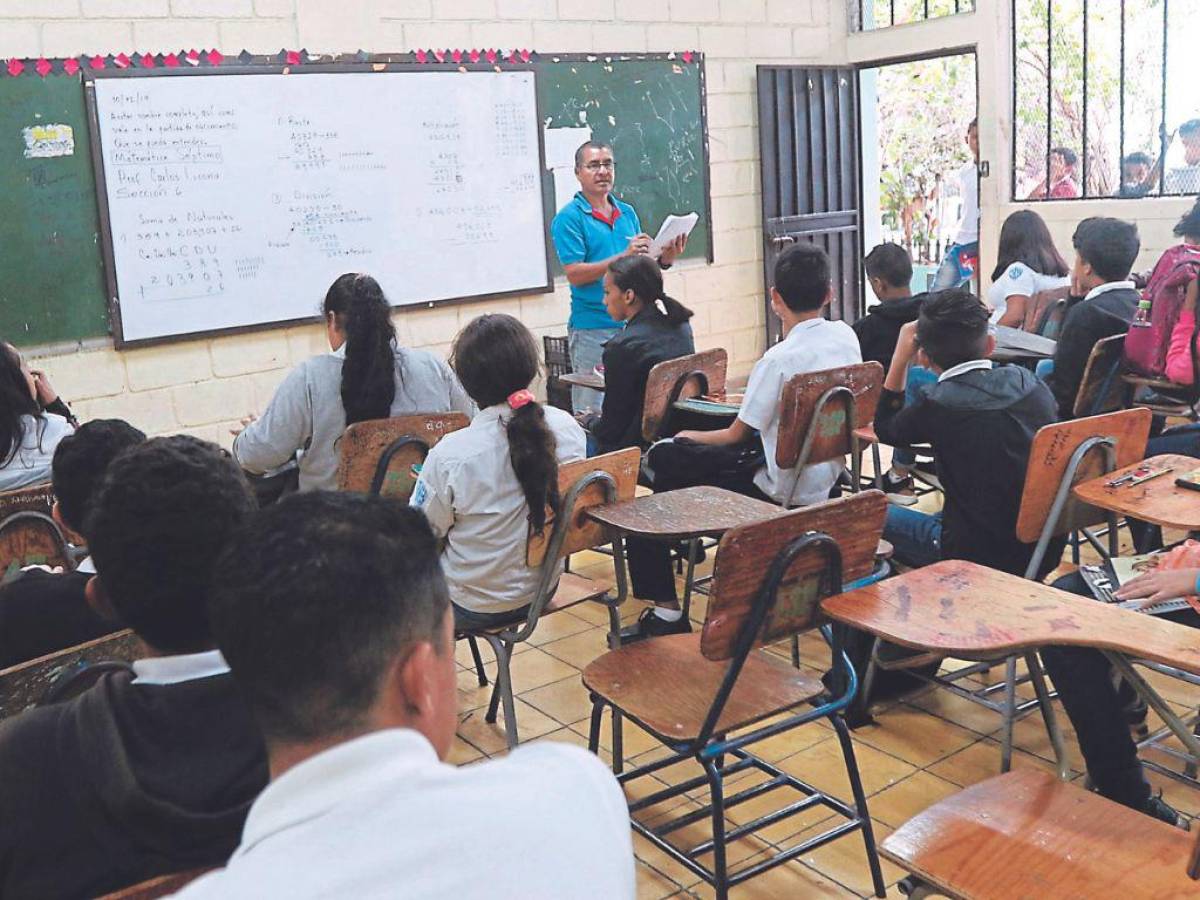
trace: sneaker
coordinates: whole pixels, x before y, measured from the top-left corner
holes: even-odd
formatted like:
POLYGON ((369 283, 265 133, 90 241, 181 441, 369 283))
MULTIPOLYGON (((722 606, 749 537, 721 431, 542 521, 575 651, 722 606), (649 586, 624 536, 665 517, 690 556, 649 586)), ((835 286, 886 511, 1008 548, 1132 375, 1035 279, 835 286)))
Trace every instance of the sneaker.
POLYGON ((651 607, 643 611, 636 623, 621 630, 620 634, 622 645, 653 637, 675 634, 691 633, 691 624, 686 617, 681 616, 678 620, 670 622, 656 615, 655 608, 651 607))
POLYGON ((1144 814, 1163 822, 1186 831, 1190 830, 1189 822, 1185 819, 1173 808, 1162 799, 1161 793, 1149 797, 1141 809, 1144 814))
POLYGON ((942 490, 942 486, 936 471, 936 465, 931 462, 917 462, 914 467, 914 471, 916 475, 920 480, 938 490, 942 490))
POLYGON ((882 476, 882 487, 889 503, 902 506, 911 506, 918 503, 912 476, 907 475, 899 476, 889 471, 882 476))

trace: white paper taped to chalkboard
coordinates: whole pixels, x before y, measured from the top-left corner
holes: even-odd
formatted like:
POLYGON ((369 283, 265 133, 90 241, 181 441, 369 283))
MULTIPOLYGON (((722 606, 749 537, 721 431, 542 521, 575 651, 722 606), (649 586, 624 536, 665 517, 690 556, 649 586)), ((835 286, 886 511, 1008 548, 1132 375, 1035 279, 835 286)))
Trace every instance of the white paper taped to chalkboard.
POLYGON ((383 73, 237 74, 95 79, 95 97, 122 342, 131 342, 293 320, 316 315, 327 286, 344 271, 374 274, 394 306, 548 288, 534 74, 530 71, 383 73))

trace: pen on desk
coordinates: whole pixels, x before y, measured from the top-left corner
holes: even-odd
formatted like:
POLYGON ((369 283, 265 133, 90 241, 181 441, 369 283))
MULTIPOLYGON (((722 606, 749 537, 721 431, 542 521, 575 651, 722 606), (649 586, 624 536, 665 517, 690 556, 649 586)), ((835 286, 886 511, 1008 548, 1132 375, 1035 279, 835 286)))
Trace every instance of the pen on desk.
POLYGON ((1164 468, 1142 476, 1133 478, 1129 483, 1132 485, 1140 484, 1171 472, 1175 470, 1172 468, 1164 468))

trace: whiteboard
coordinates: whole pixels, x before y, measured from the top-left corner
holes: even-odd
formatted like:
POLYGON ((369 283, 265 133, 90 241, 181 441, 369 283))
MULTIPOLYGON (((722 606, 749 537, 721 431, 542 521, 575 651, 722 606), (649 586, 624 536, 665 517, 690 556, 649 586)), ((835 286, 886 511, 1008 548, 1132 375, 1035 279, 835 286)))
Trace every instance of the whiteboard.
POLYGON ((391 304, 401 306, 487 295, 546 290, 550 288, 543 211, 540 133, 533 71, 411 71, 178 75, 151 77, 98 77, 88 80, 114 321, 119 345, 312 318, 334 278, 347 271, 376 276, 391 304))

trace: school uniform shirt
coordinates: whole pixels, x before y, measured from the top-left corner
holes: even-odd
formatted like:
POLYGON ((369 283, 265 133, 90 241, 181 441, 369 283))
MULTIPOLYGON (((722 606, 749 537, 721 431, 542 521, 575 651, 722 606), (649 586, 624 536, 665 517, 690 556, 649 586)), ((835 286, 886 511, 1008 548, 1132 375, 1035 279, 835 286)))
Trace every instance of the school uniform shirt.
POLYGON ((1007 310, 1008 298, 1012 296, 1024 296, 1032 299, 1039 292, 1070 286, 1070 276, 1060 276, 1044 275, 1034 270, 1024 263, 1017 261, 1009 265, 1001 276, 988 287, 987 302, 993 309, 989 322, 996 323, 1001 319, 1007 310))
POLYGON ((776 460, 782 390, 787 381, 799 374, 836 368, 861 362, 860 346, 854 331, 843 322, 818 317, 803 321, 794 326, 784 339, 769 349, 752 369, 738 417, 744 424, 760 432, 767 463, 755 476, 754 482, 757 487, 780 503, 786 502, 791 493, 793 505, 808 505, 825 500, 843 468, 842 462, 834 460, 808 466, 799 472, 779 469, 776 460))
POLYGON ((961 185, 962 209, 962 217, 959 230, 954 242, 959 245, 966 245, 977 242, 979 237, 978 172, 977 164, 972 161, 964 165, 957 174, 961 185))
MULTIPOLYGON (((631 238, 642 232, 636 210, 610 193, 609 198, 610 205, 607 214, 594 210, 581 190, 556 214, 551 224, 551 237, 560 262, 564 266, 581 262, 590 263, 598 262, 627 251, 631 238)), ((569 329, 616 329, 619 324, 608 315, 603 302, 603 277, 583 285, 570 285, 571 305, 569 329)))
POLYGON ((55 449, 63 438, 72 433, 74 429, 70 422, 62 416, 48 412, 39 417, 25 415, 21 417, 22 434, 20 442, 14 454, 0 466, 0 492, 13 490, 49 482, 51 478, 51 465, 55 449))
MULTIPOLYGON (((1026 369, 1016 366, 995 367, 989 360, 972 360, 943 371, 936 383, 922 389, 916 402, 906 405, 904 391, 883 390, 874 425, 881 442, 896 446, 932 444, 944 493, 942 544, 942 558, 966 560, 1022 576, 1035 547, 1017 541, 1015 529, 1032 440, 1038 429, 1056 420, 1054 399, 1046 385, 1026 369)), ((1047 571, 1057 565, 1062 543, 1046 555, 1047 571)))
POLYGON ((1141 298, 1132 281, 1109 282, 1094 288, 1083 298, 1069 298, 1067 311, 1055 349, 1053 370, 1046 380, 1057 401, 1059 416, 1064 420, 1072 418, 1075 398, 1082 380, 1087 360, 1096 342, 1104 338, 1127 332, 1141 298))
MULTIPOLYGON (((295 368, 281 384, 261 418, 247 426, 235 440, 232 451, 240 466, 258 475, 279 468, 299 452, 299 490, 335 490, 340 439, 346 428, 345 411, 340 394, 345 345, 337 351, 308 359, 295 368)), ((393 346, 396 388, 390 416, 457 411, 472 415, 476 408, 445 361, 427 351, 393 346)))
POLYGON ((591 422, 589 429, 596 440, 599 453, 643 445, 642 424, 646 386, 650 370, 658 363, 695 353, 692 328, 688 322, 673 324, 655 309, 646 308, 627 322, 625 328, 605 344, 603 355, 605 382, 604 400, 600 417, 591 422))
POLYGON ((626 801, 615 779, 599 759, 581 748, 548 741, 522 745, 503 758, 460 767, 440 762, 427 739, 412 729, 381 730, 338 744, 288 769, 263 791, 250 811, 241 843, 224 869, 200 878, 175 896, 184 900, 256 900, 265 896, 297 899, 334 897, 481 900, 631 900, 635 895, 634 861, 626 801))
MULTIPOLYGON (((447 434, 429 451, 409 503, 424 512, 436 534, 445 540, 441 561, 452 602, 465 609, 483 613, 503 613, 529 605, 536 593, 540 569, 526 565, 526 547, 529 533, 528 506, 509 457, 509 444, 505 424, 513 413, 506 403, 482 409, 467 428, 447 434)), ((543 406, 546 423, 555 439, 559 464, 586 457, 586 434, 570 414, 551 406, 543 406)))

